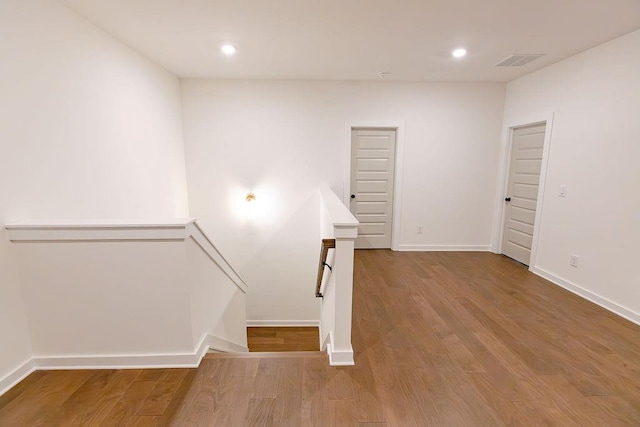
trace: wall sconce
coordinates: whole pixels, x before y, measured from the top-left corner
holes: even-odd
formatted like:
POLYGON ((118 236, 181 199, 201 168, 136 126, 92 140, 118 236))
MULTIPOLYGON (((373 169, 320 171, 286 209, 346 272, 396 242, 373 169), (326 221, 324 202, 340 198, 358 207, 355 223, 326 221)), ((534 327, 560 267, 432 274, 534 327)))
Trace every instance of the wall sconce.
POLYGON ((255 195, 251 192, 247 194, 246 199, 247 202, 252 202, 256 200, 256 199, 255 195))

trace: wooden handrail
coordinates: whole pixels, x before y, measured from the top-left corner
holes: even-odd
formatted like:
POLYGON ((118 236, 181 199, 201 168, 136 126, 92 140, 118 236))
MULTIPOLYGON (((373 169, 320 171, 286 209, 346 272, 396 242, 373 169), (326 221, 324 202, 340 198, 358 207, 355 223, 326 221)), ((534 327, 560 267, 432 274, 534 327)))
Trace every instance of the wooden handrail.
POLYGON ((328 266, 331 271, 332 267, 326 263, 329 248, 330 249, 335 248, 335 239, 322 239, 322 243, 320 257, 320 263, 319 261, 317 280, 315 293, 316 297, 322 298, 321 288, 324 271, 324 267, 328 266))

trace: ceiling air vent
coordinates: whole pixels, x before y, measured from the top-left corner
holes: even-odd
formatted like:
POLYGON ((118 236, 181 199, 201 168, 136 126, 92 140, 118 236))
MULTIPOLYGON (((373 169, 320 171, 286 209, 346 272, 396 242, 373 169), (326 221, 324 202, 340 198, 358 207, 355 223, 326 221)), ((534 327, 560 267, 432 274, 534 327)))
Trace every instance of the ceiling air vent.
POLYGON ((516 67, 525 65, 541 57, 546 56, 543 54, 514 54, 495 65, 497 67, 516 67))

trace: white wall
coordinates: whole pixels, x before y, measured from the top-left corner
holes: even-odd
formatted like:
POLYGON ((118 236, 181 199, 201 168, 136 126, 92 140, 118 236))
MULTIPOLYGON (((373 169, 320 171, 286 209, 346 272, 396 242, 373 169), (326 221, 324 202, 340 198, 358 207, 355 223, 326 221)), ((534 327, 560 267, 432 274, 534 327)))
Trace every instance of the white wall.
POLYGON ((204 252, 192 238, 186 241, 187 268, 189 276, 189 294, 193 341, 196 346, 208 335, 219 337, 243 347, 247 347, 246 320, 246 299, 245 295, 204 252))
POLYGON ((38 242, 14 243, 19 264, 23 291, 29 319, 34 357, 141 355, 187 354, 194 352, 186 262, 185 242, 141 241, 89 241, 85 242, 38 242))
POLYGON ((0 131, 3 157, 2 172, 3 195, 9 200, 3 219, 58 218, 167 218, 188 216, 183 155, 179 82, 174 76, 150 62, 64 7, 51 0, 5 0, 0 7, 0 35, 4 41, 0 56, 0 112, 0 131))
MULTIPOLYGON (((20 378, 13 378, 5 383, 2 380, 31 359, 31 344, 26 315, 18 275, 10 245, 6 239, 6 231, 0 228, 0 395, 4 389, 20 378)), ((4 207, 0 197, 0 209, 4 207)))
POLYGON ((533 118, 555 113, 541 220, 536 269, 548 277, 640 323, 640 297, 637 267, 638 245, 640 241, 640 162, 640 30, 509 83, 507 87, 505 126, 526 122, 533 118), (570 266, 570 254, 580 255, 580 263, 578 269, 570 266), (558 197, 561 184, 567 186, 566 198, 558 197))
POLYGON ((489 246, 498 161, 505 85, 496 84, 374 83, 183 80, 182 87, 190 209, 248 282, 248 317, 252 320, 317 320, 319 315, 313 291, 320 245, 319 222, 319 204, 314 194, 323 182, 342 195, 345 182, 344 170, 349 154, 347 125, 372 122, 404 123, 404 163, 397 169, 403 178, 402 215, 396 216, 401 225, 400 244, 406 249, 428 249, 437 246, 489 246), (248 212, 244 196, 252 188, 258 199, 255 213, 248 212), (416 225, 424 225, 424 235, 416 234, 416 225))
POLYGON ((163 224, 133 223, 74 224, 64 223, 27 224, 8 226, 8 236, 13 243, 18 263, 25 306, 28 314, 35 367, 47 369, 65 367, 126 367, 197 366, 208 345, 224 351, 246 351, 245 298, 246 286, 192 220, 174 220, 163 224))
MULTIPOLYGON (((183 154, 179 84, 177 79, 53 0, 2 0, 0 7, 0 138, 0 224, 26 219, 54 218, 166 218, 187 216, 186 185, 183 154)), ((0 239, 0 379, 30 356, 27 329, 17 274, 3 231, 0 239)))

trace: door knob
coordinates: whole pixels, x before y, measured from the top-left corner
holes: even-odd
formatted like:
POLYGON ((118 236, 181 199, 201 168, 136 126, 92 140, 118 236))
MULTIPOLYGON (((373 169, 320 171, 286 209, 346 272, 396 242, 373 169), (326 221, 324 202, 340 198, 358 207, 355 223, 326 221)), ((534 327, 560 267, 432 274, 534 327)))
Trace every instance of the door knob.
POLYGON ((505 202, 510 202, 511 201, 511 197, 506 197, 505 200, 505 202))
POLYGON ((351 194, 350 198, 353 199, 356 197, 355 194, 351 194))

